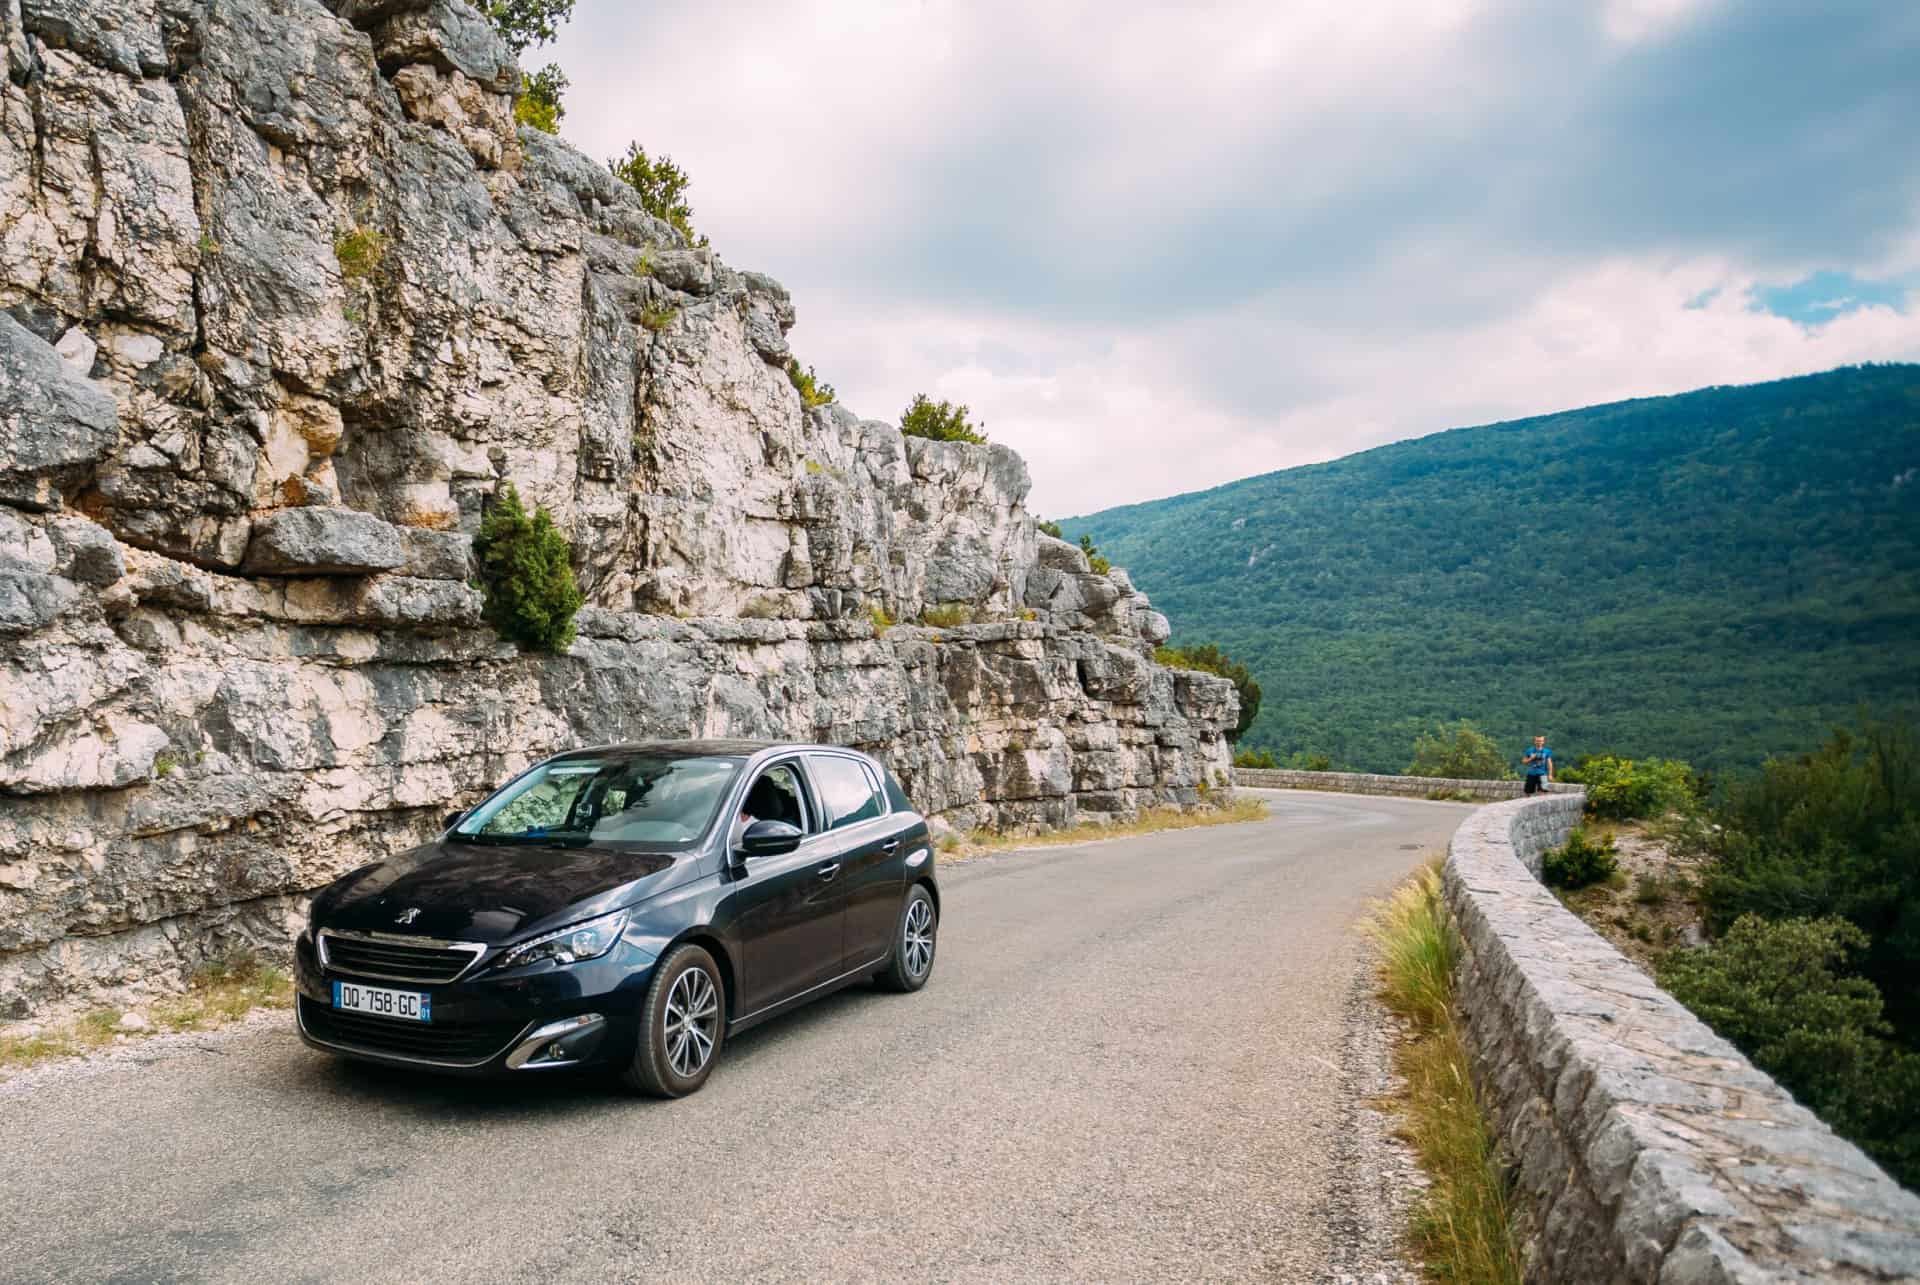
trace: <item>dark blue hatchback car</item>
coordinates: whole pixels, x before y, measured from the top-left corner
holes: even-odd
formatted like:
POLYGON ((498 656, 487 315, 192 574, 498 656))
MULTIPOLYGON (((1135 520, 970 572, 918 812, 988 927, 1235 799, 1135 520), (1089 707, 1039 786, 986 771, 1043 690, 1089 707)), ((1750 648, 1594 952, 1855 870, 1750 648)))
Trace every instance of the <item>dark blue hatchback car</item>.
POLYGON ((890 990, 917 991, 931 974, 941 908, 928 827, 883 764, 857 751, 820 745, 711 741, 605 746, 562 754, 529 768, 475 808, 451 818, 438 840, 350 873, 317 893, 297 948, 297 1022, 308 1045, 348 1057, 444 1072, 486 1074, 598 1066, 616 1068, 631 1087, 660 1096, 680 1096, 701 1087, 730 1034, 850 984, 871 978, 890 990))

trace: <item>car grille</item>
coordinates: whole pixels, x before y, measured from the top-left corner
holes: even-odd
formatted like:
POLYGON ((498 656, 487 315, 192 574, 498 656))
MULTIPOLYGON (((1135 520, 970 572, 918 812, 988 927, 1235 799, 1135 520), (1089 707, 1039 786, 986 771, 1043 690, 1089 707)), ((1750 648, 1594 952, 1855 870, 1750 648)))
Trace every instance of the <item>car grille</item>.
POLYGON ((460 975, 479 955, 478 948, 415 944, 388 939, 373 940, 322 932, 326 968, 332 972, 364 978, 431 984, 450 982, 460 975))
POLYGON ((301 1022, 309 1034, 320 1041, 353 1049, 419 1059, 457 1063, 481 1063, 505 1052, 526 1027, 524 1023, 446 1024, 420 1023, 338 1011, 302 996, 298 999, 301 1022))

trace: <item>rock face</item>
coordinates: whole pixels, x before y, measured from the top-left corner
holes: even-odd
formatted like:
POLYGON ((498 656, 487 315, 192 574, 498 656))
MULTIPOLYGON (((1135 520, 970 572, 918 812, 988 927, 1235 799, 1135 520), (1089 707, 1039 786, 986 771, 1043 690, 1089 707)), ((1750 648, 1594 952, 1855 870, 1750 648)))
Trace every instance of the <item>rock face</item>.
POLYGON ((511 120, 512 63, 477 12, 447 0, 0 0, 0 626, 0 1020, 117 987, 164 986, 226 944, 283 944, 305 890, 410 844, 534 757, 587 741, 696 734, 815 738, 863 746, 887 758, 921 807, 955 825, 1055 825, 1225 789, 1234 695, 1225 681, 1158 668, 1149 657, 1168 625, 1131 584, 1035 537, 1023 461, 1006 449, 920 441, 835 406, 805 410, 783 371, 794 304, 774 280, 731 268, 648 215, 603 166, 511 120), (479 594, 466 583, 470 537, 501 480, 550 510, 571 541, 588 604, 568 655, 521 655, 479 624, 479 594))

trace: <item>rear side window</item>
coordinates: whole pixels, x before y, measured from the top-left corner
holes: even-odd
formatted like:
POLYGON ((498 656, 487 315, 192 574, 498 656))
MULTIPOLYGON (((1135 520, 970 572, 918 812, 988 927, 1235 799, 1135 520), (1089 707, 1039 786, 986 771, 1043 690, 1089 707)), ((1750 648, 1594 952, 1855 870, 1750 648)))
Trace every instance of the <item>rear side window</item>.
POLYGON ((890 769, 883 768, 883 786, 886 797, 893 810, 899 812, 912 811, 913 805, 890 769))
POLYGON ((816 756, 809 760, 810 771, 828 821, 828 829, 835 829, 879 816, 884 810, 880 797, 866 769, 856 760, 834 756, 816 756))

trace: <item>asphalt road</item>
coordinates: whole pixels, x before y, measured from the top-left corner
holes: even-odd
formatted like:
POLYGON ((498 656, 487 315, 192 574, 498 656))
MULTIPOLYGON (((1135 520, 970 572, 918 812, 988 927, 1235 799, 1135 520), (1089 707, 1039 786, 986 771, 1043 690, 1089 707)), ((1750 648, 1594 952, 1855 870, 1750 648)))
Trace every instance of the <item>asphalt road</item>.
POLYGON ((739 1038, 702 1093, 671 1104, 628 1098, 604 1084, 529 1080, 483 1085, 354 1067, 309 1052, 279 1023, 128 1062, 0 1085, 0 1281, 241 1281, 978 1280, 1321 1279, 1353 1184, 1339 1174, 1343 1037, 1364 956, 1352 926, 1363 905, 1444 842, 1467 808, 1413 801, 1280 792, 1270 821, 1005 855, 943 872, 945 915, 933 981, 917 996, 848 991, 739 1038))

